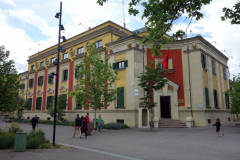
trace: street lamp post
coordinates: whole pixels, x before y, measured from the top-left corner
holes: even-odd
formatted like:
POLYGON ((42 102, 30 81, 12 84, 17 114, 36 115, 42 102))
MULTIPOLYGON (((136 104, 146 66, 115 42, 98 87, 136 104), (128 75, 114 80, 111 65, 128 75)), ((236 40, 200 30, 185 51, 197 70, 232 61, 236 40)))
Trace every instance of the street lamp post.
POLYGON ((55 145, 55 141, 56 125, 56 114, 58 94, 58 85, 59 69, 59 56, 60 58, 59 53, 61 49, 61 52, 65 52, 65 49, 62 47, 60 47, 60 39, 62 38, 64 43, 66 40, 64 36, 62 37, 61 36, 61 30, 64 30, 64 28, 62 24, 61 25, 62 11, 62 2, 60 2, 60 12, 55 15, 55 18, 59 18, 59 27, 58 44, 58 50, 57 57, 53 63, 55 66, 56 64, 56 74, 54 73, 49 74, 49 77, 53 78, 54 75, 56 75, 56 79, 55 92, 55 97, 54 114, 54 119, 53 136, 53 145, 55 145))

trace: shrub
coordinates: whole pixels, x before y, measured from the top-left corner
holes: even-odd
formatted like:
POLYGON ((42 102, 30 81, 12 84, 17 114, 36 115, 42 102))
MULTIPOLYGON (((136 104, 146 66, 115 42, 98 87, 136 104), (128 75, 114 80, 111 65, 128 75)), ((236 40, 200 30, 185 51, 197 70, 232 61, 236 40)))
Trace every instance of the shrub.
POLYGON ((10 116, 6 119, 15 119, 15 117, 14 116, 10 116))
POLYGON ((50 143, 42 143, 39 147, 39 149, 50 149, 52 146, 52 144, 50 143))
POLYGON ((8 149, 13 148, 14 144, 15 136, 13 133, 7 133, 3 131, 1 131, 0 136, 0 149, 8 149))
POLYGON ((7 132, 15 134, 17 132, 23 132, 23 131, 18 124, 19 123, 14 123, 14 122, 9 126, 7 126, 7 132))
POLYGON ((115 130, 122 129, 130 128, 128 125, 124 124, 123 124, 109 123, 107 124, 103 124, 102 128, 105 129, 111 129, 115 130))
POLYGON ((27 137, 27 140, 36 138, 36 137, 40 139, 41 141, 41 143, 45 143, 46 142, 45 133, 46 132, 42 132, 44 131, 40 128, 39 129, 35 131, 33 130, 30 131, 27 137))
POLYGON ((42 143, 41 138, 37 137, 33 137, 27 140, 27 142, 26 147, 29 149, 37 149, 41 144, 42 143))

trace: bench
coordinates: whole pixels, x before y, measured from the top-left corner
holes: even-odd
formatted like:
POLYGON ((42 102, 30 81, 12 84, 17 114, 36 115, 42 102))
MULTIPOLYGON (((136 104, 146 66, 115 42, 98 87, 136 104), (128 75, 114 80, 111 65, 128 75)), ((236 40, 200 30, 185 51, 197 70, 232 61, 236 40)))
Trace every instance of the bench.
POLYGON ((233 120, 236 125, 237 126, 235 127, 240 126, 240 120, 236 119, 233 119, 233 120))

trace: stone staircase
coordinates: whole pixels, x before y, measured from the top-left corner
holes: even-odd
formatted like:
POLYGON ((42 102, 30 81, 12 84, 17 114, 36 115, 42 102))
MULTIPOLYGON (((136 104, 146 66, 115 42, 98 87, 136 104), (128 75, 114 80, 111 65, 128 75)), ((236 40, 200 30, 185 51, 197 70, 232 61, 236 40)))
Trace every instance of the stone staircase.
POLYGON ((159 120, 158 127, 161 128, 187 128, 186 124, 178 120, 174 120, 170 118, 162 118, 159 120))

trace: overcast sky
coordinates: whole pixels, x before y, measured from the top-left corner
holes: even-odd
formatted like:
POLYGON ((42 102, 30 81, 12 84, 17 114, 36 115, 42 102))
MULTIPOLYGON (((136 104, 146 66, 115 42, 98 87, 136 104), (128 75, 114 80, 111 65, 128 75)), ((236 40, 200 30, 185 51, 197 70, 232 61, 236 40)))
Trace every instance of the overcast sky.
MULTIPOLYGON (((6 50, 10 50, 10 59, 13 59, 19 72, 27 71, 27 60, 29 56, 50 46, 57 44, 58 28, 58 20, 54 17, 57 12, 59 12, 60 4, 60 0, 0 0, 0 45, 5 45, 6 50)), ((195 35, 200 34, 210 42, 216 42, 215 47, 222 51, 229 58, 228 65, 230 69, 231 77, 239 72, 240 53, 239 55, 240 45, 239 46, 240 37, 240 25, 231 25, 229 21, 222 22, 219 18, 223 15, 222 10, 223 7, 232 7, 236 0, 213 0, 210 5, 203 6, 202 11, 204 14, 204 18, 199 21, 193 20, 188 29, 188 37, 197 36, 195 35), (193 33, 189 33, 191 29, 193 33)), ((62 24, 64 25, 66 33, 62 33, 67 39, 88 29, 83 26, 94 27, 109 20, 110 20, 122 26, 123 24, 123 13, 122 0, 110 0, 102 6, 97 5, 95 0, 62 0, 63 4, 63 11, 62 24), (80 26, 79 23, 85 24, 80 26)), ((141 20, 141 14, 135 17, 128 15, 128 4, 130 0, 125 0, 124 11, 127 30, 133 30, 144 27, 144 20, 141 20)), ((185 30, 190 20, 183 17, 174 25, 172 32, 174 32, 180 29, 185 30)), ((139 6, 141 12, 143 7, 139 6)))

